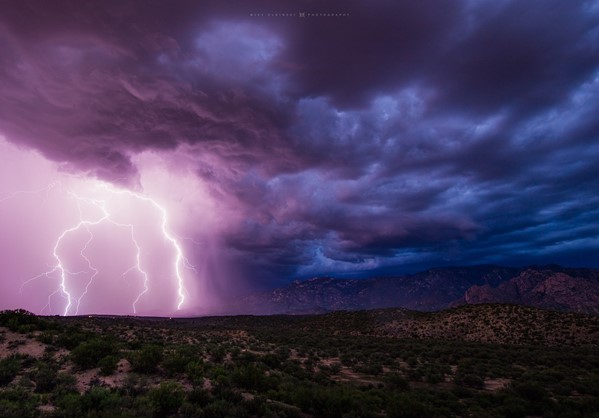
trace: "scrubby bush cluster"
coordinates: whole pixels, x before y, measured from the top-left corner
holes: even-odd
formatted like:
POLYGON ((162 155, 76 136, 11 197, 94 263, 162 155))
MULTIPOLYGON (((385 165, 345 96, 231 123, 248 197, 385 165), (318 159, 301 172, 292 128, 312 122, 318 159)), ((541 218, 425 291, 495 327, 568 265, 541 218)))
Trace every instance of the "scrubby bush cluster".
MULTIPOLYGON (((241 317, 154 321, 126 318, 38 318, 26 312, 0 312, 0 327, 22 333, 23 340, 35 340, 46 345, 44 356, 35 358, 20 353, 0 359, 0 417, 246 417, 449 417, 453 416, 510 417, 544 416, 553 417, 592 417, 599 409, 599 352, 596 345, 548 346, 543 344, 503 345, 464 341, 390 337, 373 333, 372 325, 362 313, 348 313, 314 317, 241 317), (76 378, 87 373, 97 373, 89 386, 82 389, 76 378), (121 378, 118 385, 110 387, 103 378, 121 378), (127 372, 121 369, 121 364, 128 364, 127 372)), ((422 313, 423 321, 431 318, 422 313)))

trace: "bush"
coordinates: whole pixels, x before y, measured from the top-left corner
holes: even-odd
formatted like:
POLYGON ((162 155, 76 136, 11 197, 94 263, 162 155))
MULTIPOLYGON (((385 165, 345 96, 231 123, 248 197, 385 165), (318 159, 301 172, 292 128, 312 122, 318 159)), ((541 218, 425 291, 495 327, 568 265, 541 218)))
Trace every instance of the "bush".
POLYGON ((185 372, 187 366, 194 357, 196 357, 196 351, 188 347, 184 346, 179 348, 174 352, 169 354, 163 361, 162 365, 169 375, 173 375, 185 372))
POLYGON ((400 390, 405 390, 409 389, 409 384, 407 380, 401 375, 397 373, 390 373, 386 375, 384 380, 391 389, 400 390))
POLYGON ((521 397, 527 400, 534 402, 544 402, 549 396, 548 392, 542 387, 539 384, 535 383, 524 382, 513 386, 513 390, 521 397))
POLYGON ((394 418, 416 418, 437 416, 431 406, 426 403, 422 402, 407 395, 402 394, 392 399, 388 408, 388 416, 394 418))
POLYGON ((460 374, 456 375, 455 380, 456 383, 462 385, 473 388, 480 389, 484 387, 484 380, 479 376, 471 373, 462 375, 460 374))
POLYGON ((233 372, 231 379, 234 384, 239 387, 251 390, 263 391, 268 389, 268 381, 265 375, 264 371, 254 365, 248 365, 240 367, 233 372))
POLYGON ((69 350, 72 350, 76 347, 90 338, 90 335, 79 331, 77 328, 67 328, 63 333, 59 334, 56 340, 56 344, 69 350))
POLYGON ((56 376, 54 389, 53 389, 52 393, 54 397, 58 397, 63 396, 68 394, 77 393, 77 379, 73 374, 69 374, 64 372, 59 372, 56 376))
POLYGON ((187 394, 187 398, 188 402, 203 407, 209 404, 212 398, 209 392, 201 388, 195 388, 187 394))
POLYGON ((211 360, 216 363, 220 363, 225 359, 226 355, 226 351, 223 346, 218 345, 216 346, 210 346, 209 348, 209 352, 211 356, 211 360))
POLYGON ((103 412, 102 416, 117 416, 121 406, 121 399, 118 394, 108 389, 99 387, 92 388, 81 397, 81 405, 84 412, 103 412))
POLYGON ((58 408, 56 416, 68 418, 78 418, 83 416, 82 409, 81 400, 81 396, 77 393, 69 393, 57 399, 55 403, 58 408))
POLYGON ((38 362, 37 366, 32 373, 31 378, 36 384, 35 392, 42 393, 47 393, 53 390, 57 383, 57 372, 56 368, 44 362, 38 362))
POLYGON ((38 417, 39 413, 35 397, 31 395, 29 391, 20 387, 13 388, 7 388, 0 392, 0 417, 5 418, 30 418, 38 417))
POLYGON ((182 404, 185 397, 185 394, 182 386, 176 382, 168 381, 160 384, 160 386, 149 391, 148 396, 155 412, 157 416, 167 416, 178 411, 182 404))
POLYGON ((118 349, 115 342, 99 338, 95 338, 91 340, 80 344, 71 352, 71 357, 74 363, 84 369, 92 368, 97 366, 100 360, 108 356, 115 355, 118 351, 118 349))
POLYGON ((131 354, 130 362, 134 371, 147 374, 154 372, 162 359, 163 352, 163 348, 160 346, 152 344, 148 344, 141 347, 143 348, 131 354))
POLYGON ((15 332, 26 333, 35 330, 45 328, 45 322, 40 320, 39 318, 32 313, 23 309, 19 309, 15 310, 5 310, 0 312, 0 325, 5 326, 15 332))
POLYGON ((120 360, 118 356, 114 355, 109 355, 102 358, 98 363, 98 367, 100 367, 100 373, 104 376, 111 375, 116 372, 118 365, 119 360, 120 360))
POLYGON ((54 343, 54 336, 56 335, 54 331, 43 331, 37 338, 37 340, 45 344, 50 345, 54 343))
POLYGON ((0 360, 0 386, 3 386, 9 383, 15 378, 18 373, 20 369, 20 362, 17 358, 13 357, 9 357, 4 359, 0 360))

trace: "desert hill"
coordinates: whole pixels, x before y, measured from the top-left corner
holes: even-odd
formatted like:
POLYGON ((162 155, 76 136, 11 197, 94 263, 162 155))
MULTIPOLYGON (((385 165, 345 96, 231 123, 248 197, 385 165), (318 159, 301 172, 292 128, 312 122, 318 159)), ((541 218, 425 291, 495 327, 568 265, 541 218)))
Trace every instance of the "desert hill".
POLYGON ((249 296, 229 309, 228 313, 279 314, 323 313, 329 311, 375 309, 397 307, 423 311, 434 311, 464 304, 495 303, 508 303, 589 314, 599 315, 599 270, 566 268, 553 265, 516 268, 486 265, 482 266, 457 267, 432 269, 417 274, 394 277, 378 277, 367 279, 339 279, 327 277, 318 277, 303 281, 296 281, 285 287, 249 296))

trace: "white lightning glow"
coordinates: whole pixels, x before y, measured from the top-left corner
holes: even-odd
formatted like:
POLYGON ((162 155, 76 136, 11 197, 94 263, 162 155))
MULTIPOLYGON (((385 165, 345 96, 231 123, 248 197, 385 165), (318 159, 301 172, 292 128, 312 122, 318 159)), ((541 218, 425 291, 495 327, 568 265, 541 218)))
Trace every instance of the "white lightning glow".
POLYGON ((49 192, 56 187, 60 186, 60 182, 52 182, 46 186, 46 187, 34 190, 19 190, 12 193, 6 196, 0 197, 0 203, 10 200, 20 195, 33 194, 37 194, 42 192, 46 192, 46 199, 49 192))
POLYGON ((88 247, 91 243, 93 241, 94 237, 93 233, 89 229, 89 227, 86 227, 89 237, 84 246, 80 252, 81 257, 86 261, 88 268, 94 273, 90 277, 84 291, 77 300, 76 313, 78 313, 81 301, 88 291, 90 286, 93 282, 95 277, 101 272, 93 266, 90 260, 85 253, 88 247))
POLYGON ((168 214, 165 208, 158 204, 154 199, 134 192, 129 190, 119 189, 115 189, 107 184, 103 184, 102 187, 112 193, 130 196, 149 203, 157 209, 161 214, 162 221, 161 226, 162 233, 166 241, 170 242, 175 250, 176 254, 174 269, 176 275, 178 288, 178 298, 177 309, 180 310, 185 300, 185 290, 184 281, 182 273, 182 265, 191 266, 187 258, 184 256, 182 248, 178 241, 168 230, 168 214))
MULTIPOLYGON (((117 227, 128 229, 132 244, 135 249, 135 263, 120 276, 124 277, 133 271, 137 271, 143 278, 143 287, 132 303, 133 314, 137 314, 137 306, 140 301, 150 290, 150 276, 142 265, 142 246, 136 238, 133 224, 117 222, 110 211, 106 200, 81 196, 70 190, 69 196, 77 201, 79 213, 79 219, 75 224, 61 232, 54 244, 52 252, 55 263, 49 270, 31 278, 22 284, 21 289, 29 283, 43 277, 50 278, 58 273, 60 279, 59 288, 49 295, 47 304, 42 308, 42 312, 46 309, 51 310, 51 297, 59 293, 67 300, 62 315, 78 314, 84 297, 89 293, 92 286, 100 271, 92 262, 86 252, 94 240, 93 228, 103 224, 111 224, 117 227), (64 260, 60 255, 60 251, 67 237, 80 231, 87 231, 88 238, 78 253, 85 262, 88 270, 76 272, 69 271, 64 260), (78 298, 73 297, 73 291, 69 287, 69 277, 88 273, 89 277, 84 290, 78 298), (83 216, 82 203, 98 210, 98 215, 92 218, 83 216)), ((92 189, 96 191, 101 190, 115 196, 127 196, 149 205, 160 214, 160 229, 163 239, 172 247, 174 252, 173 273, 176 280, 177 292, 177 309, 180 310, 185 302, 185 283, 183 273, 183 267, 196 271, 194 267, 184 255, 182 246, 169 229, 169 219, 167 210, 155 200, 145 195, 128 190, 118 189, 104 183, 97 183, 92 189)), ((56 186, 52 184, 47 187, 36 191, 16 192, 14 193, 32 193, 46 191, 56 186)))

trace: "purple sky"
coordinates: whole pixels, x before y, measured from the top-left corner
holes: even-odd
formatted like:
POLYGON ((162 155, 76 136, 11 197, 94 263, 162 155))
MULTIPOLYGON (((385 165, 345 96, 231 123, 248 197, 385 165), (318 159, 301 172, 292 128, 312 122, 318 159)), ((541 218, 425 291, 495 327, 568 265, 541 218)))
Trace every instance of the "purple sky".
POLYGON ((281 285, 294 278, 325 274, 354 277, 402 273, 440 265, 497 263, 511 265, 543 263, 599 267, 599 0, 534 0, 254 1, 58 1, 0 0, 0 308, 24 307, 36 312, 64 313, 68 303, 52 251, 63 231, 74 228, 58 245, 59 258, 68 266, 67 279, 70 295, 81 303, 79 313, 132 313, 132 301, 144 291, 142 271, 129 269, 137 254, 132 235, 141 248, 141 268, 149 275, 150 290, 141 296, 139 312, 171 313, 183 298, 183 310, 197 313, 251 290, 281 285), (177 263, 177 249, 165 232, 175 241, 185 259, 177 263), (338 13, 344 16, 314 16, 310 13, 338 13), (169 216, 163 231, 161 208, 169 216), (268 16, 287 12, 296 16, 268 16))

